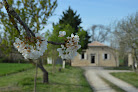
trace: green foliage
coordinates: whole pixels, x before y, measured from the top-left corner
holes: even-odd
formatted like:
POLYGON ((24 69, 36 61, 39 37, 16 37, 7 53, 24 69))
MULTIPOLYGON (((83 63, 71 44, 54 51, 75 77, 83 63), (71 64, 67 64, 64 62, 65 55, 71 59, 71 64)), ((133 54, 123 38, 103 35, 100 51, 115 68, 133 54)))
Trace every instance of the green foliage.
MULTIPOLYGON (((80 27, 81 21, 80 15, 77 15, 77 12, 74 12, 69 6, 68 10, 64 11, 61 19, 59 19, 59 23, 55 24, 53 24, 53 32, 50 34, 48 35, 50 35, 49 40, 55 41, 58 42, 64 42, 66 38, 66 37, 71 36, 72 32, 73 34, 77 34, 80 38, 80 42, 79 44, 81 45, 81 49, 78 51, 81 52, 83 48, 84 49, 87 49, 87 45, 89 41, 89 37, 90 38, 87 31, 86 31, 82 28, 80 27), (59 31, 66 31, 66 36, 62 37, 58 37, 59 33, 59 31)), ((48 48, 53 50, 55 48, 57 49, 59 46, 53 46, 49 45, 50 48, 48 48), (53 48, 51 47, 55 47, 53 48)))
POLYGON ((59 21, 59 24, 63 24, 67 25, 68 24, 73 28, 75 29, 73 33, 77 33, 80 27, 81 21, 80 15, 77 15, 77 14, 76 10, 75 12, 69 7, 67 11, 66 9, 65 13, 64 11, 62 17, 59 21))
POLYGON ((80 38, 80 43, 79 44, 81 45, 81 49, 79 49, 79 53, 80 51, 81 53, 82 49, 87 49, 87 45, 90 41, 89 42, 90 35, 89 37, 88 32, 82 29, 79 29, 78 33, 77 33, 80 38))
MULTIPOLYGON (((54 11, 57 6, 57 0, 7 0, 10 6, 12 6, 17 13, 21 18, 28 26, 32 31, 36 33, 36 32, 40 31, 44 28, 49 17, 50 15, 51 17, 54 11)), ((24 38, 26 35, 25 31, 21 25, 19 24, 18 24, 17 20, 14 19, 14 16, 9 17, 5 9, 6 8, 2 8, 1 10, 0 8, 0 24, 2 25, 2 29, 4 30, 3 44, 6 46, 11 47, 15 39, 15 37, 17 37, 21 39, 25 39, 24 38), (17 25, 20 32, 20 36, 18 32, 15 28, 14 28, 13 24, 17 25)))
POLYGON ((0 58, 0 63, 3 63, 3 60, 5 60, 5 58, 0 58))
POLYGON ((51 35, 52 36, 48 38, 48 40, 53 41, 60 42, 64 42, 64 39, 66 39, 66 37, 70 36, 74 31, 74 30, 68 23, 67 25, 61 24, 56 24, 58 25, 53 25, 53 31, 51 35), (59 33, 59 31, 65 31, 66 33, 67 34, 63 37, 58 37, 59 33))
MULTIPOLYGON (((58 25, 53 25, 53 31, 51 34, 48 30, 46 33, 46 37, 48 37, 48 40, 51 41, 62 43, 64 43, 66 39, 66 37, 70 36, 71 34, 74 30, 68 23, 68 25, 60 24, 56 24, 58 25), (66 35, 63 37, 58 37, 59 33, 59 31, 66 31, 66 35)), ((48 44, 48 50, 45 52, 49 55, 47 56, 54 58, 52 59, 56 59, 58 56, 57 48, 61 47, 59 46, 61 45, 54 45, 48 44)))

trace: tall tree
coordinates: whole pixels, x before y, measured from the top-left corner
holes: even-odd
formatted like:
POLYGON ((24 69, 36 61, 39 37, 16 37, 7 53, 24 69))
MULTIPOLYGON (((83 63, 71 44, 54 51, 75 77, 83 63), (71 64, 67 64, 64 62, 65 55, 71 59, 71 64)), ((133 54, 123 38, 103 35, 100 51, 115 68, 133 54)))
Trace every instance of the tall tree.
POLYGON ((105 42, 108 38, 108 36, 110 32, 110 28, 106 27, 102 25, 93 25, 91 28, 92 35, 91 36, 91 41, 94 42, 92 41, 105 42))
POLYGON ((119 42, 120 47, 123 48, 124 51, 125 49, 124 53, 128 52, 129 50, 132 54, 134 63, 133 61, 133 67, 135 67, 136 62, 138 65, 138 15, 136 12, 136 14, 129 16, 125 18, 118 22, 115 28, 115 34, 119 42))
POLYGON ((59 21, 60 24, 66 24, 64 25, 68 24, 73 28, 76 30, 72 33, 77 33, 80 27, 81 21, 82 23, 80 16, 81 15, 77 15, 77 11, 74 12, 69 6, 68 10, 64 11, 62 17, 59 21))
POLYGON ((74 12, 73 9, 72 10, 69 6, 68 10, 64 11, 61 19, 59 19, 59 23, 57 24, 61 24, 68 25, 69 24, 74 30, 71 31, 71 30, 70 29, 71 33, 70 31, 70 35, 72 33, 77 34, 80 38, 81 49, 79 51, 80 53, 82 49, 87 49, 87 45, 89 41, 90 35, 89 37, 88 32, 83 29, 80 25, 82 23, 79 13, 77 16, 77 11, 74 12))

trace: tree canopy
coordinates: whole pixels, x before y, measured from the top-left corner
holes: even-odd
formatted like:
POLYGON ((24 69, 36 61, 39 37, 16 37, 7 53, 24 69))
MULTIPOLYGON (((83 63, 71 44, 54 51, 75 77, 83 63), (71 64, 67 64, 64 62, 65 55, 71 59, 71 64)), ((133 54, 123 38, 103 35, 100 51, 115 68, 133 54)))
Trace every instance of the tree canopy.
POLYGON ((62 16, 60 20, 59 18, 59 24, 63 24, 67 25, 68 24, 73 28, 75 29, 73 33, 77 33, 80 27, 80 25, 82 22, 80 16, 81 15, 77 15, 77 11, 74 12, 73 9, 72 10, 70 6, 68 9, 69 10, 63 11, 63 15, 62 16))
POLYGON ((135 63, 136 61, 138 64, 138 14, 136 14, 138 13, 134 14, 123 19, 117 23, 115 27, 115 31, 114 33, 116 37, 118 40, 119 46, 121 51, 124 52, 124 53, 121 54, 127 53, 126 52, 131 52, 135 63))
POLYGON ((91 36, 91 41, 94 42, 92 41, 105 42, 106 41, 110 32, 110 29, 109 28, 104 26, 105 25, 93 25, 91 28, 92 35, 91 36))

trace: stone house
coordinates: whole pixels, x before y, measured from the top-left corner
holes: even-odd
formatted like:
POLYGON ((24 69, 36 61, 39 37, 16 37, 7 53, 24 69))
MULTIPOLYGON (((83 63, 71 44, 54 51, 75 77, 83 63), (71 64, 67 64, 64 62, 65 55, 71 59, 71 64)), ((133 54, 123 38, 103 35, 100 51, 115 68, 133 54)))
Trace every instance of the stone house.
POLYGON ((72 61, 72 66, 102 66, 115 67, 119 66, 118 56, 116 51, 112 48, 96 41, 93 42, 88 44, 88 48, 89 49, 83 50, 81 54, 78 53, 76 57, 74 57, 74 59, 72 61))

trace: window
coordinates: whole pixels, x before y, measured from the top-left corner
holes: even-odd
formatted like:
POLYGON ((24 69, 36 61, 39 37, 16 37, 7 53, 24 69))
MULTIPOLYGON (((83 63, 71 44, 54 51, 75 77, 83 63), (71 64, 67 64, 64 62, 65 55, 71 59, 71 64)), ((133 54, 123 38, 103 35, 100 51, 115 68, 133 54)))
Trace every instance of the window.
POLYGON ((81 54, 81 59, 84 59, 84 53, 81 54))
POLYGON ((105 53, 104 55, 103 53, 103 59, 105 60, 109 60, 110 58, 110 54, 105 53))
POLYGON ((107 56, 109 55, 105 54, 104 55, 104 59, 108 59, 107 56))

